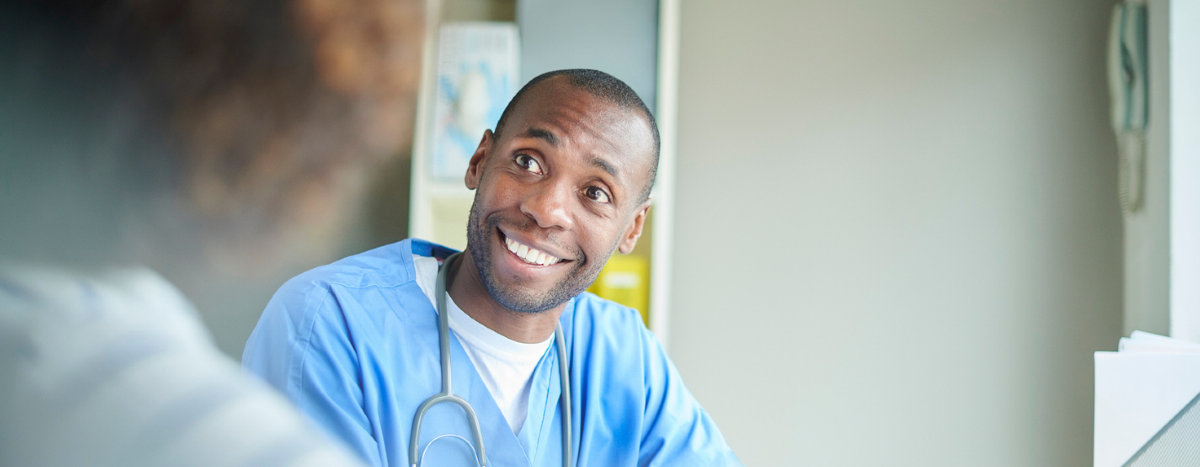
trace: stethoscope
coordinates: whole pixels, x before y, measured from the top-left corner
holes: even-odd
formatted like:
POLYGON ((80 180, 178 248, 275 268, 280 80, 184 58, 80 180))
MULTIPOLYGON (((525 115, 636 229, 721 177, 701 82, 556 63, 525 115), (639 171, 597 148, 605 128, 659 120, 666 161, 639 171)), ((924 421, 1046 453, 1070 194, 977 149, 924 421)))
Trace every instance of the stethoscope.
MULTIPOLYGON (((414 418, 409 447, 409 459, 413 467, 419 466, 418 447, 423 417, 430 407, 441 402, 451 402, 460 406, 466 413, 475 443, 472 449, 475 453, 480 467, 486 467, 487 463, 484 445, 478 420, 474 410, 467 401, 452 393, 451 376, 451 359, 449 347, 449 337, 448 314, 446 310, 446 277, 450 264, 462 253, 454 253, 445 260, 439 269, 436 281, 435 294, 437 303, 442 391, 425 400, 419 407, 414 418)), ((572 447, 571 428, 570 388, 565 347, 561 326, 556 325, 555 338, 560 368, 561 390, 560 402, 562 414, 562 458, 564 467, 570 467, 572 447)), ((470 442, 458 435, 447 434, 436 437, 427 444, 426 449, 435 441, 446 436, 460 438, 470 446, 470 442)))

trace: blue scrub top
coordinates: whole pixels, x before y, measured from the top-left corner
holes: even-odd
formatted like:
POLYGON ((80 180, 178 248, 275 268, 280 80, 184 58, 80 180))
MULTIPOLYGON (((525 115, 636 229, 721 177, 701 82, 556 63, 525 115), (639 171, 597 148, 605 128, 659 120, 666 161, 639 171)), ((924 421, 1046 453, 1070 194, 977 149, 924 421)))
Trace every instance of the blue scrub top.
MULTIPOLYGON (((441 390, 436 311, 415 280, 413 255, 447 257, 453 250, 421 240, 410 239, 362 253, 301 274, 284 284, 270 301, 245 347, 243 365, 286 394, 302 411, 374 466, 411 466, 407 449, 415 410, 426 399, 441 390)), ((686 388, 655 337, 645 328, 637 311, 585 292, 568 302, 560 320, 570 365, 575 464, 579 466, 741 465, 710 418, 686 388)), ((469 401, 479 418, 489 466, 561 466, 561 435, 560 388, 557 352, 548 350, 533 373, 527 418, 517 436, 512 431, 456 337, 451 333, 453 392, 469 401)), ((444 402, 431 408, 423 421, 421 450, 438 435, 458 435, 472 440, 463 409, 444 402)), ((423 465, 476 465, 467 442, 445 436, 429 446, 423 465)))

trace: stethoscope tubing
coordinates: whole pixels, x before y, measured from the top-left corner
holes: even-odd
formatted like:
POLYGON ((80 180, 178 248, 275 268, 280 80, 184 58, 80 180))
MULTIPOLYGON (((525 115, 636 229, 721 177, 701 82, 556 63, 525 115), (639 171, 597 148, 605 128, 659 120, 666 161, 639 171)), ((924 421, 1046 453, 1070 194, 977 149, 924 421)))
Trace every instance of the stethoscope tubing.
MULTIPOLYGON (((409 459, 412 467, 416 467, 420 462, 418 451, 420 432, 424 416, 432 406, 442 402, 450 402, 460 406, 466 413, 477 449, 475 453, 480 467, 487 467, 485 448, 479 423, 475 411, 467 401, 452 392, 448 315, 446 311, 446 277, 451 264, 463 253, 454 253, 445 259, 437 277, 435 291, 437 305, 439 344, 442 390, 424 401, 418 408, 414 417, 409 446, 409 459)), ((564 467, 571 467, 572 449, 573 445, 571 423, 572 418, 569 374, 564 339, 561 326, 556 325, 555 340, 559 359, 560 373, 563 444, 562 455, 564 467)))

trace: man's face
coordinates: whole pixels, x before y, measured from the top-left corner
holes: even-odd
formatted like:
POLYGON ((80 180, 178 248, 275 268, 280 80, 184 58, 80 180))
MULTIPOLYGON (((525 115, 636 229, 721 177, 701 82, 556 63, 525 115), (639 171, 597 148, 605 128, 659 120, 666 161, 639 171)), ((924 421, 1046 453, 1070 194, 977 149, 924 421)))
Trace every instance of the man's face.
POLYGON ((649 122, 637 110, 625 109, 567 84, 563 77, 555 77, 536 85, 509 117, 499 138, 487 131, 471 161, 466 178, 468 188, 477 189, 468 224, 468 249, 490 295, 504 307, 521 312, 540 312, 556 307, 582 292, 594 280, 614 250, 632 251, 641 230, 650 202, 639 199, 654 162, 654 146, 649 122))

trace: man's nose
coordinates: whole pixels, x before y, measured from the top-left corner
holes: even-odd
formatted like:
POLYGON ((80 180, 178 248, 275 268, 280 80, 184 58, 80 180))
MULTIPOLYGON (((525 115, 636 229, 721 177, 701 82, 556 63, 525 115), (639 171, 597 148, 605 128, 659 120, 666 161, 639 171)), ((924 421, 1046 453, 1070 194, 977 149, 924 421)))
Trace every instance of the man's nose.
POLYGON ((538 185, 533 193, 524 200, 521 205, 521 211, 536 221, 539 227, 549 229, 570 230, 573 226, 573 222, 567 207, 572 203, 573 188, 567 183, 555 181, 548 181, 538 185))

